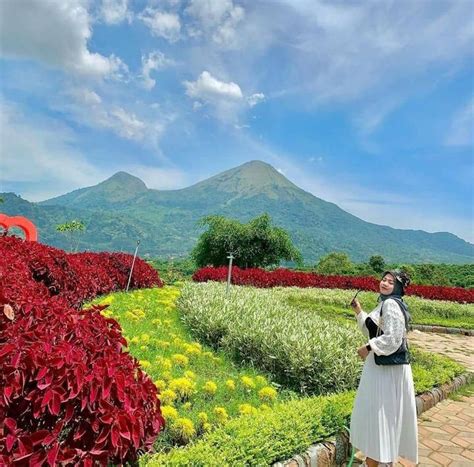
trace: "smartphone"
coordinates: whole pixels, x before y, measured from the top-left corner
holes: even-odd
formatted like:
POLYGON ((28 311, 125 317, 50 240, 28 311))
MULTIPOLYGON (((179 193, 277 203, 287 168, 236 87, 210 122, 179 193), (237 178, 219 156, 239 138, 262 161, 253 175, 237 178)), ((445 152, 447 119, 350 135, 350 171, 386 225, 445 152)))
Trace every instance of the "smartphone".
POLYGON ((355 299, 356 299, 357 295, 364 289, 359 289, 356 293, 352 300, 351 301, 349 306, 352 307, 355 299))

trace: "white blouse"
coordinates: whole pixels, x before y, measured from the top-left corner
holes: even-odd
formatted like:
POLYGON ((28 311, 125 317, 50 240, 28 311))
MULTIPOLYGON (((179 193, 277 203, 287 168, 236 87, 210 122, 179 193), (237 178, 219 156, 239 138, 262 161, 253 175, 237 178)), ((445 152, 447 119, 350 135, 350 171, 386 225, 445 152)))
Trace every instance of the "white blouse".
POLYGON ((369 332, 365 323, 367 317, 370 317, 375 324, 381 328, 384 334, 369 340, 369 344, 376 355, 389 355, 395 352, 401 346, 403 338, 406 337, 405 320, 399 304, 394 299, 386 299, 384 302, 380 302, 377 307, 368 314, 362 310, 357 316, 357 320, 359 328, 365 336, 369 337, 369 332), (383 309, 382 318, 380 321, 380 311, 383 303, 383 309))

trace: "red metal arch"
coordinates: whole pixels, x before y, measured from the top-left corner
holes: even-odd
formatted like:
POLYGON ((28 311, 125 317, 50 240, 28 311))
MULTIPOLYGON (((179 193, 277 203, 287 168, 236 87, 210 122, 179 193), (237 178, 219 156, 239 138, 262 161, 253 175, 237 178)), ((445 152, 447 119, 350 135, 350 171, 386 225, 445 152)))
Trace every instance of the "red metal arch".
POLYGON ((7 230, 12 227, 17 227, 23 230, 25 237, 27 241, 38 241, 38 235, 36 226, 28 219, 22 216, 13 216, 11 217, 4 214, 0 214, 0 226, 7 230))

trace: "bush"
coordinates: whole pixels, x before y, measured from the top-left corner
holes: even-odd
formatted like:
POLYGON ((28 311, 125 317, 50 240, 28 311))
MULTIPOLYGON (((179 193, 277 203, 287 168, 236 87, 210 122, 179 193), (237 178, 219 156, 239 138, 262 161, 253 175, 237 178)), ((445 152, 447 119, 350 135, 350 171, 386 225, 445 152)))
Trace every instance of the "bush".
POLYGON ((270 465, 277 461, 281 461, 305 450, 312 444, 323 440, 341 431, 349 420, 352 408, 354 392, 292 401, 277 405, 274 409, 232 420, 222 427, 207 435, 201 440, 190 446, 183 449, 175 449, 166 454, 151 457, 142 461, 141 465, 158 466, 186 466, 193 465, 194 467, 234 465, 270 465))
POLYGON ((311 311, 297 310, 287 304, 285 298, 288 289, 261 290, 244 287, 233 288, 231 297, 226 300, 225 287, 220 284, 197 285, 191 283, 184 286, 177 303, 184 323, 188 325, 195 336, 216 348, 222 348, 233 357, 235 361, 247 362, 262 370, 271 374, 277 382, 302 393, 319 394, 350 389, 356 386, 362 364, 355 351, 364 341, 362 334, 350 323, 338 323, 330 319, 323 319, 311 311), (348 346, 354 347, 354 353, 347 350, 348 346))
MULTIPOLYGON (((1 237, 0 242, 0 277, 2 285, 0 292, 0 418, 3 426, 0 435, 0 464, 56 465, 62 463, 90 465, 136 461, 139 450, 149 450, 163 425, 156 388, 148 376, 139 369, 138 362, 125 351, 126 342, 116 321, 102 317, 99 311, 104 307, 96 307, 86 311, 80 311, 70 306, 79 304, 91 290, 81 284, 84 276, 77 258, 69 263, 69 256, 60 250, 10 237, 1 237)), ((96 276, 95 288, 102 291, 101 276, 96 276)), ((151 278, 142 270, 145 283, 151 278)), ((106 281, 107 287, 117 287, 115 283, 106 281)), ((91 268, 88 264, 86 277, 90 276, 91 268)), ((154 282, 159 283, 158 275, 154 273, 154 282)), ((100 264, 100 254, 93 260, 100 264)))
MULTIPOLYGON (((311 273, 297 272, 282 268, 271 272, 256 268, 242 269, 235 266, 232 270, 232 283, 238 285, 249 285, 264 288, 281 286, 290 287, 307 287, 353 289, 358 289, 377 292, 379 288, 379 279, 372 277, 330 276, 311 273)), ((447 287, 412 285, 406 291, 406 295, 414 295, 429 299, 436 300, 454 301, 464 303, 474 303, 474 289, 466 289, 455 287, 447 287)), ((208 267, 197 270, 192 277, 195 282, 219 281, 226 281, 228 268, 224 267, 214 268, 208 267)))

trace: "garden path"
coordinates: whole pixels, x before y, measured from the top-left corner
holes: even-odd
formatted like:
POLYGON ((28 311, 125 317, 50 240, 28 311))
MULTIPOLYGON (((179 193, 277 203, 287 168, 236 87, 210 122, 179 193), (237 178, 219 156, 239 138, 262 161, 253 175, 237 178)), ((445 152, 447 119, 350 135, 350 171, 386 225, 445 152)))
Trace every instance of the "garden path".
MULTIPOLYGON (((435 466, 474 467, 474 396, 460 396, 458 400, 447 399, 439 403, 434 407, 420 415, 418 420, 419 438, 419 467, 435 466)), ((470 371, 474 372, 474 337, 470 336, 432 333, 426 333, 415 330, 409 333, 408 337, 410 343, 428 351, 439 353, 450 357, 466 366, 470 371)), ((414 464, 401 460, 397 463, 397 467, 411 466, 414 464)), ((362 457, 360 451, 356 456, 360 463, 362 457)))

